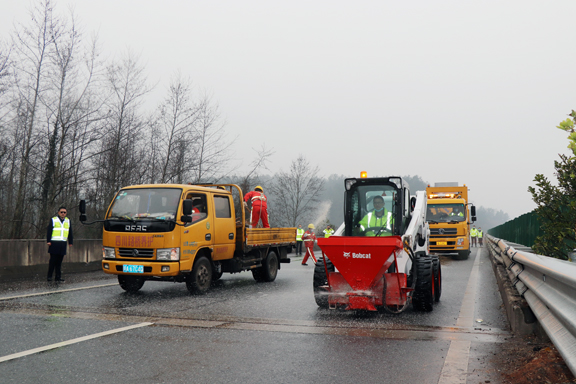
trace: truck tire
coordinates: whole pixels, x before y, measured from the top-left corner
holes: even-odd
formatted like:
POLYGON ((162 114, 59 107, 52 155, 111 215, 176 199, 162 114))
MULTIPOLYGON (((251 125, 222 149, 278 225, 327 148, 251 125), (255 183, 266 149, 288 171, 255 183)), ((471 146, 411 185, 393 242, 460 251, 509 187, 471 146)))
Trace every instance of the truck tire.
POLYGON ((313 280, 313 285, 314 297, 318 307, 323 308, 328 308, 329 306, 327 291, 320 287, 328 285, 328 281, 326 273, 327 268, 328 273, 336 271, 331 261, 327 257, 326 262, 326 267, 325 269, 324 263, 322 255, 320 258, 319 256, 315 265, 313 280))
POLYGON ((452 258, 459 260, 467 260, 471 252, 469 251, 471 250, 465 250, 463 251, 458 251, 458 252, 457 256, 455 256, 452 258))
POLYGON ((121 288, 125 291, 133 293, 139 291, 145 283, 145 279, 141 277, 134 276, 118 275, 118 281, 121 288))
POLYGON ((200 256, 195 262, 192 271, 186 278, 186 286, 190 293, 197 295, 205 294, 211 286, 212 280, 212 268, 210 260, 204 256, 200 256))
POLYGON ((262 267, 252 269, 253 278, 259 282, 271 282, 275 280, 277 276, 279 263, 278 257, 275 251, 270 251, 267 257, 262 261, 262 267))
POLYGON ((415 258, 416 268, 416 285, 415 290, 413 293, 412 301, 414 310, 429 312, 433 310, 434 294, 433 266, 430 256, 423 256, 415 258))
POLYGON ((438 256, 431 256, 433 268, 434 284, 434 298, 436 302, 439 302, 441 296, 442 286, 441 264, 438 256))

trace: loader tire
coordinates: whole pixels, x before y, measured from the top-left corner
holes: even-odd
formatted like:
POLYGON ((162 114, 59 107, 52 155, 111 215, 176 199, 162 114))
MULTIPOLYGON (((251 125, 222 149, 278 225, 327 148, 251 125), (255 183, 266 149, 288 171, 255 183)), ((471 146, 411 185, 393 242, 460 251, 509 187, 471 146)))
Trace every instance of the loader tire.
POLYGON ((332 263, 329 259, 326 259, 326 269, 325 269, 323 258, 322 256, 317 259, 315 266, 313 280, 313 287, 315 300, 319 308, 327 308, 329 307, 327 291, 320 287, 328 285, 328 281, 326 273, 327 268, 328 273, 336 271, 332 263))
POLYGON ((412 301, 414 310, 429 312, 433 310, 434 294, 434 286, 433 265, 430 256, 422 256, 415 259, 416 267, 416 285, 415 290, 413 293, 412 301))
POLYGON ((442 286, 441 264, 438 256, 431 256, 433 268, 434 284, 434 298, 435 302, 439 302, 441 296, 442 286))

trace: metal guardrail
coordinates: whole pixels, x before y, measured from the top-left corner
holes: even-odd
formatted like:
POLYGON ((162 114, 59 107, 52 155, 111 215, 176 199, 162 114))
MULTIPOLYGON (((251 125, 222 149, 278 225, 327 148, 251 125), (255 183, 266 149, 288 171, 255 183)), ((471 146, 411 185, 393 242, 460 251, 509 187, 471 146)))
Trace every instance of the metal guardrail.
POLYGON ((499 262, 505 265, 509 278, 518 291, 526 300, 545 332, 561 354, 572 373, 576 376, 576 264, 546 256, 538 255, 521 249, 531 249, 515 244, 518 250, 500 239, 487 235, 488 244, 493 254, 499 262))

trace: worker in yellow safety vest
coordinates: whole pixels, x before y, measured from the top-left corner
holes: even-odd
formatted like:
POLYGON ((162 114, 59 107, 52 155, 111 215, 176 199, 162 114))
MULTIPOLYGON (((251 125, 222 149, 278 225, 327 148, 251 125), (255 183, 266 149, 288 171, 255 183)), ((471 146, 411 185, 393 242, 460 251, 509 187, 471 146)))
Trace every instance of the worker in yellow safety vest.
POLYGON ((375 196, 373 200, 374 210, 368 213, 359 223, 359 227, 363 236, 391 236, 393 231, 394 219, 391 213, 384 206, 384 200, 382 196, 375 196))
POLYGON ((64 280, 61 275, 61 265, 67 249, 67 243, 71 246, 73 245, 73 235, 70 220, 66 217, 67 213, 67 209, 63 206, 59 208, 57 216, 53 217, 50 221, 47 227, 47 236, 48 252, 50 256, 47 281, 51 281, 53 273, 55 274, 55 280, 58 282, 63 282, 64 280))
POLYGON ((470 246, 474 247, 477 245, 477 241, 478 231, 475 227, 474 225, 470 230, 471 243, 472 245, 470 246))
POLYGON ((297 256, 301 256, 302 254, 302 249, 303 241, 302 237, 305 231, 304 230, 301 225, 298 225, 298 227, 296 233, 296 254, 297 256))
POLYGON ((477 235, 479 246, 482 247, 483 245, 483 230, 482 232, 481 227, 479 227, 478 230, 477 235))
POLYGON ((326 229, 323 231, 325 239, 333 235, 335 231, 334 230, 330 225, 327 225, 326 229))

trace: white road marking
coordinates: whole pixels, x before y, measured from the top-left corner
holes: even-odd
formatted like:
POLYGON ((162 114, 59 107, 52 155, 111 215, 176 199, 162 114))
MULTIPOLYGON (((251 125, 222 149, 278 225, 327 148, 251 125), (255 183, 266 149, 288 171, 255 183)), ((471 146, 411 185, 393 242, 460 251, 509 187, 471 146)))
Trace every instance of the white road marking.
POLYGON ((69 340, 33 349, 13 354, 0 357, 0 362, 8 361, 33 354, 42 352, 85 341, 109 335, 122 332, 133 329, 147 326, 155 324, 148 322, 141 323, 125 327, 115 329, 69 340))
MULTIPOLYGON (((467 373, 471 341, 459 340, 452 340, 450 345, 438 383, 441 384, 466 384, 467 378, 467 373)), ((463 327, 473 327, 475 300, 479 270, 481 249, 476 249, 476 257, 464 296, 456 326, 463 327)))
POLYGON ((116 283, 112 283, 110 284, 105 284, 85 287, 77 288, 64 289, 60 289, 56 291, 46 291, 37 293, 21 295, 16 296, 4 297, 0 297, 0 301, 2 301, 23 298, 47 295, 59 293, 76 291, 103 287, 119 285, 116 283))

